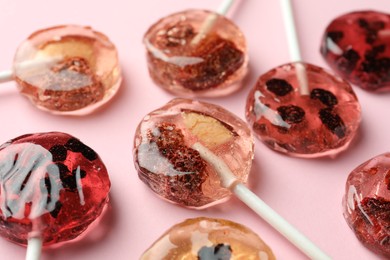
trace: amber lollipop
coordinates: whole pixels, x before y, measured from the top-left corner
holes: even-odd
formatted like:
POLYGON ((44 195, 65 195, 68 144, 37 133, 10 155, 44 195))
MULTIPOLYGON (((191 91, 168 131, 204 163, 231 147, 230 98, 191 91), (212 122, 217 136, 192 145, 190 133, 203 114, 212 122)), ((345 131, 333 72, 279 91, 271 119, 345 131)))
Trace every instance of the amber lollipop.
POLYGON ((302 62, 291 3, 289 0, 281 0, 281 3, 291 58, 292 62, 275 68, 260 76, 256 84, 248 95, 246 106, 246 117, 256 136, 270 148, 279 152, 293 156, 308 158, 312 158, 324 156, 334 156, 347 148, 355 136, 360 122, 360 105, 354 92, 349 84, 339 77, 331 75, 318 66, 302 62))
POLYGON ((174 99, 169 103, 145 116, 137 128, 134 139, 133 159, 140 179, 154 192, 162 198, 168 201, 188 208, 201 209, 226 201, 233 193, 242 201, 308 256, 315 259, 330 259, 327 255, 296 229, 279 215, 255 194, 245 186, 251 166, 253 157, 253 138, 250 130, 246 123, 233 114, 219 106, 203 102, 186 99, 174 99))
POLYGON ((0 72, 0 82, 15 80, 20 92, 39 108, 56 114, 79 115, 90 113, 111 99, 117 91, 121 82, 121 75, 116 48, 105 35, 90 28, 76 25, 63 25, 39 30, 30 35, 18 48, 15 55, 12 69, 0 72))
POLYGON ((248 58, 246 48, 246 44, 243 34, 233 22, 224 16, 232 5, 233 0, 224 0, 216 12, 201 10, 189 10, 173 14, 161 19, 151 26, 145 34, 143 41, 146 49, 149 73, 154 82, 162 88, 176 95, 190 97, 214 97, 227 95, 241 88, 241 82, 247 71, 248 58))

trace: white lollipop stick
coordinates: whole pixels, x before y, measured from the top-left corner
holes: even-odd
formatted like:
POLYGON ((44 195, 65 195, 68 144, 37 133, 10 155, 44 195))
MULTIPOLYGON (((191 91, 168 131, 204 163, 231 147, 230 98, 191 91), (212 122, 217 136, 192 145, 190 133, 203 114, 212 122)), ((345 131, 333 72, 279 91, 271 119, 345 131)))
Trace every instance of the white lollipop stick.
POLYGON ((32 237, 28 239, 27 249, 26 256, 25 260, 39 260, 41 255, 42 245, 42 239, 39 237, 32 237))
MULTIPOLYGON (((27 71, 30 70, 35 69, 39 66, 45 66, 49 67, 61 60, 61 57, 57 56, 53 57, 43 57, 32 60, 25 61, 16 65, 19 70, 23 70, 27 71)), ((10 70, 8 70, 0 71, 0 83, 12 81, 14 80, 13 71, 11 68, 10 70)))
MULTIPOLYGON (((297 35, 292 7, 290 0, 280 0, 283 15, 284 25, 285 26, 290 56, 292 62, 300 62, 302 61, 299 44, 299 41, 297 35)), ((309 95, 310 92, 308 82, 307 75, 305 67, 301 63, 297 63, 296 66, 298 82, 299 82, 299 90, 301 95, 309 95)))
MULTIPOLYGON (((205 20, 200 28, 198 34, 192 39, 191 44, 195 45, 199 43, 204 37, 213 27, 217 19, 218 15, 214 14, 210 14, 205 20)), ((234 0, 224 0, 217 9, 216 12, 217 13, 221 15, 226 15, 226 14, 229 10, 234 2, 234 0)))
POLYGON ((0 83, 11 81, 13 80, 13 71, 11 70, 6 70, 4 71, 0 71, 0 83))
POLYGON ((231 171, 224 161, 222 160, 208 149, 199 143, 195 143, 192 148, 198 151, 201 157, 206 161, 211 164, 219 176, 221 181, 221 186, 229 189, 243 202, 278 231, 299 249, 311 259, 322 260, 332 259, 320 249, 312 242, 284 219, 256 195, 240 182, 231 171))

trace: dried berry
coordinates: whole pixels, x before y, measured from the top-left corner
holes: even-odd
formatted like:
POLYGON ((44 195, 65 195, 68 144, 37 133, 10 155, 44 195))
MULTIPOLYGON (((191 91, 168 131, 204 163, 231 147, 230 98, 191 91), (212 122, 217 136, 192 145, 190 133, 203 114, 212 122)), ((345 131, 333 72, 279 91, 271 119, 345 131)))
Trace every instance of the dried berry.
POLYGON ((55 162, 61 162, 65 160, 67 156, 67 149, 62 145, 53 145, 49 150, 52 155, 54 163, 55 162))
POLYGON ((346 129, 345 125, 343 121, 339 115, 333 112, 332 108, 324 108, 319 111, 319 117, 322 122, 329 130, 340 138, 341 138, 345 137, 346 133, 346 129))
POLYGON ((284 121, 291 124, 298 123, 302 122, 305 117, 305 111, 300 107, 293 105, 289 105, 287 106, 281 106, 277 108, 278 113, 279 113, 284 121))
POLYGON ((198 260, 229 260, 231 259, 232 251, 231 246, 226 244, 217 244, 219 245, 209 247, 205 246, 200 249, 198 253, 198 260))
POLYGON ((289 84, 286 80, 277 78, 272 78, 272 79, 266 81, 267 90, 268 90, 278 96, 284 96, 291 92, 293 89, 293 88, 290 83, 289 84))
POLYGON ((97 154, 89 147, 84 144, 79 140, 75 138, 71 138, 73 139, 69 139, 67 143, 65 145, 66 148, 73 152, 79 152, 86 158, 90 161, 92 161, 96 159, 97 158, 97 154))
POLYGON ((328 32, 327 33, 327 37, 331 39, 334 43, 338 43, 344 36, 344 33, 341 31, 330 31, 328 32))
POLYGON ((323 104, 329 107, 331 107, 335 106, 338 102, 337 97, 331 92, 327 90, 318 88, 316 88, 311 91, 310 96, 311 99, 316 99, 320 100, 323 104))
POLYGON ((343 54, 337 61, 338 66, 340 70, 347 73, 351 73, 355 68, 360 58, 360 56, 358 52, 351 48, 344 52, 343 54))

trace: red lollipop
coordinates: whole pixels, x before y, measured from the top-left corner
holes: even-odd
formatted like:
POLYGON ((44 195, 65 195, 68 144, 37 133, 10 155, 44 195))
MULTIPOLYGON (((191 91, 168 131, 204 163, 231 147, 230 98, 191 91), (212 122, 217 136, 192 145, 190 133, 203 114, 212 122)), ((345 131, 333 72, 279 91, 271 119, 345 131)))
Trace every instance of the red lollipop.
POLYGON ((99 217, 108 202, 108 194, 110 187, 110 181, 105 166, 97 154, 90 148, 77 139, 67 134, 57 132, 24 135, 11 140, 0 146, 0 235, 11 241, 23 245, 28 245, 26 259, 39 259, 41 246, 48 246, 77 238, 93 222, 99 217))

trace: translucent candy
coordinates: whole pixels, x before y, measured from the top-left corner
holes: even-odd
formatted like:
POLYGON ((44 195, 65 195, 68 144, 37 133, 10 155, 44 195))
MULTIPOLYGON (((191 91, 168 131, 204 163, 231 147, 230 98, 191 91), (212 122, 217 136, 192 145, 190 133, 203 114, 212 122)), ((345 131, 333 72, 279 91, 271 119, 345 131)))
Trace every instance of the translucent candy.
POLYGON ((358 239, 367 247, 371 250, 379 254, 386 256, 386 259, 390 258, 390 153, 386 153, 375 157, 363 163, 351 172, 347 180, 345 194, 343 200, 344 216, 348 224, 355 233, 358 239))
POLYGON ((110 100, 117 91, 121 82, 121 76, 116 48, 106 36, 87 27, 71 25, 48 28, 35 32, 19 46, 15 56, 13 70, 20 92, 30 99, 38 108, 58 114, 67 114, 80 115, 92 112, 103 104, 110 100))
POLYGON ((206 103, 184 99, 175 99, 164 106, 148 114, 141 122, 136 130, 134 144, 134 162, 140 178, 145 183, 157 194, 168 201, 192 208, 204 208, 225 200, 232 194, 226 189, 221 187, 220 179, 213 167, 201 157, 197 150, 191 148, 194 144, 199 143, 208 149, 226 163, 239 180, 245 183, 250 170, 253 156, 253 139, 250 130, 245 123, 238 117, 218 106, 206 103))
POLYGON ((326 29, 322 40, 321 49, 321 53, 330 66, 343 77, 353 83, 367 90, 374 91, 390 91, 390 15, 384 13, 372 11, 360 11, 346 14, 336 18, 330 23, 326 29))
POLYGON ((304 63, 290 63, 277 67, 262 75, 248 95, 246 107, 246 119, 252 127, 257 137, 272 149, 289 155, 308 158, 334 155, 347 148, 357 131, 360 121, 360 106, 356 96, 348 83, 337 77, 332 76, 319 67, 304 63), (301 94, 300 89, 301 85, 298 80, 297 73, 305 73, 308 79, 309 94, 301 94))
POLYGON ((200 96, 206 96, 210 97, 228 95, 241 87, 241 81, 246 74, 248 62, 245 39, 238 27, 225 17, 213 12, 198 10, 189 10, 171 15, 160 20, 150 27, 144 37, 144 42, 147 52, 148 66, 150 74, 155 83, 164 89, 177 95, 189 97, 200 96))
POLYGON ((163 234, 141 257, 142 260, 162 259, 163 260, 178 260, 182 259, 195 260, 223 260, 236 259, 271 260, 276 259, 269 247, 263 242, 259 236, 245 226, 227 220, 204 218, 204 217, 187 220, 174 226, 163 234))
POLYGON ((25 245, 29 237, 37 236, 42 238, 44 246, 71 240, 79 236, 101 214, 107 203, 110 183, 106 168, 97 154, 90 148, 75 138, 67 134, 56 132, 22 135, 0 146, 0 234, 12 242, 25 245))

